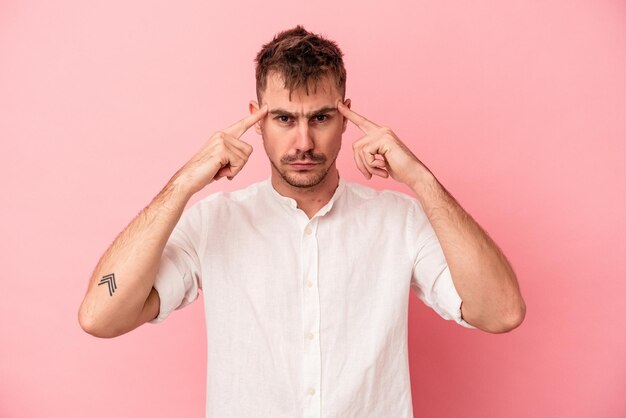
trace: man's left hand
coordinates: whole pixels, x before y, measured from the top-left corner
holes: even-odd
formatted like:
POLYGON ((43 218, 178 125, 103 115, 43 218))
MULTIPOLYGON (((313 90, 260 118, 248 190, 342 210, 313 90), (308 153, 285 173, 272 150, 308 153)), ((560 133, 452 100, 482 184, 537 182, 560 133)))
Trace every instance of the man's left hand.
POLYGON ((359 170, 368 180, 374 175, 386 178, 390 175, 395 180, 414 188, 424 175, 433 175, 430 171, 410 150, 395 134, 391 129, 377 125, 354 111, 339 101, 338 106, 338 111, 366 134, 353 143, 354 159, 359 170))

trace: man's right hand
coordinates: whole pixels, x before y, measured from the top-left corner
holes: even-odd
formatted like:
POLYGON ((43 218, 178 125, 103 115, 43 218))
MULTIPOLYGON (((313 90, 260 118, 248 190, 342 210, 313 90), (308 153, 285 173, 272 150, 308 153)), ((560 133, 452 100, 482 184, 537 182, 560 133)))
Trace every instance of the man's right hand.
POLYGON ((101 258, 92 275, 88 289, 79 311, 79 322, 86 332, 99 337, 114 337, 129 331, 156 317, 160 308, 160 298, 153 286, 165 245, 181 216, 190 197, 211 182, 222 177, 232 178, 237 175, 247 161, 253 147, 239 139, 247 130, 268 114, 265 106, 226 129, 216 133, 188 163, 183 166, 152 201, 117 237, 101 258), (115 280, 115 287, 101 286, 102 280, 111 277, 115 280))
POLYGON ((212 182, 224 177, 231 179, 238 174, 246 163, 253 150, 251 145, 239 139, 247 130, 266 116, 268 109, 266 104, 258 110, 229 127, 212 135, 208 142, 197 152, 192 159, 183 166, 176 175, 176 182, 181 182, 190 194, 194 194, 212 182))

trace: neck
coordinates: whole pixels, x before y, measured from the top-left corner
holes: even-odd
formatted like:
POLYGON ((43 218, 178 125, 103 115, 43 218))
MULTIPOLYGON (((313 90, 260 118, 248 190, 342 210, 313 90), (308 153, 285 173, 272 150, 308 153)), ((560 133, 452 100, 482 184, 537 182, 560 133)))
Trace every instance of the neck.
POLYGON ((273 168, 271 179, 272 185, 277 192, 283 196, 294 199, 297 203, 298 208, 302 210, 310 219, 324 206, 329 202, 338 186, 339 180, 339 175, 337 169, 333 166, 321 182, 315 186, 309 187, 296 187, 291 185, 284 180, 280 174, 273 168))

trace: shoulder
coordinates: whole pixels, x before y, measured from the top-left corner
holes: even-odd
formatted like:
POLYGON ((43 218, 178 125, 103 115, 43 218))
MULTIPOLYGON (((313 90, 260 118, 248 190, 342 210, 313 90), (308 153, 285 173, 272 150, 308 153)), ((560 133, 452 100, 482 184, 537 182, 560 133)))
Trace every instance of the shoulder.
POLYGON ((242 189, 228 192, 222 191, 216 192, 200 200, 195 206, 208 207, 215 205, 231 204, 234 205, 245 205, 251 201, 253 201, 258 198, 261 193, 268 187, 268 180, 263 181, 252 184, 242 189))
POLYGON ((386 189, 379 190, 357 183, 346 183, 346 188, 343 194, 343 199, 338 211, 344 223, 354 223, 360 226, 366 225, 377 234, 377 240, 400 245, 408 250, 408 254, 414 255, 419 241, 429 234, 429 221, 416 197, 398 191, 386 189))
POLYGON ((410 210, 419 207, 419 203, 416 198, 407 194, 397 191, 386 189, 380 190, 369 187, 359 183, 351 182, 346 182, 346 197, 350 202, 350 204, 370 204, 387 206, 401 208, 406 210, 410 210))
POLYGON ((408 194, 388 189, 379 190, 357 183, 347 182, 340 210, 343 215, 360 219, 364 217, 367 222, 376 222, 380 224, 383 219, 386 226, 390 222, 412 230, 425 228, 429 222, 426 214, 417 198, 408 194))
POLYGON ((258 205, 260 197, 267 186, 267 181, 262 181, 235 191, 221 191, 215 192, 201 199, 187 208, 182 215, 182 219, 187 219, 196 224, 200 222, 210 214, 211 218, 232 217, 233 215, 251 211, 258 205))

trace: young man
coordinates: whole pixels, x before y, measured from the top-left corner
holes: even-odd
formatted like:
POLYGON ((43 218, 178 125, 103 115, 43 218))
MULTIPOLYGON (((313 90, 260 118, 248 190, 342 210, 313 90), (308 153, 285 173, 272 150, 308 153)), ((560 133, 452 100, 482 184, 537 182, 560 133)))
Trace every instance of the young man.
POLYGON ((379 126, 351 110, 351 101, 345 98, 346 74, 338 45, 299 27, 279 34, 257 55, 257 101, 250 102, 250 116, 213 135, 205 146, 177 172, 161 192, 119 236, 102 257, 95 270, 79 314, 81 326, 92 335, 113 338, 149 321, 160 322, 174 310, 193 301, 203 288, 208 342, 207 416, 320 417, 412 417, 407 347, 408 298, 410 289, 444 318, 452 319, 462 325, 496 333, 511 330, 522 322, 526 310, 513 270, 497 246, 450 195, 429 170, 390 129, 379 126), (183 213, 188 198, 217 179, 235 177, 244 166, 253 148, 239 138, 252 126, 261 136, 272 170, 270 179, 234 193, 214 193, 183 213), (353 144, 355 164, 365 177, 388 176, 411 187, 416 197, 343 182, 335 164, 348 121, 357 125, 365 135, 353 144))

